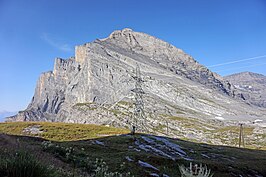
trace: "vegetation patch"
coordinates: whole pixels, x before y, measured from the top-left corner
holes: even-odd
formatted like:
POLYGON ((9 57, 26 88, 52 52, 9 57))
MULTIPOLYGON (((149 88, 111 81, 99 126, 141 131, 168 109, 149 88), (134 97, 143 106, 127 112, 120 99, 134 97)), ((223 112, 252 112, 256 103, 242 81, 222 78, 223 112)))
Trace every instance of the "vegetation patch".
POLYGON ((123 101, 119 101, 118 104, 123 105, 130 107, 133 106, 133 103, 125 101, 121 100, 123 101))
POLYGON ((89 102, 85 103, 77 103, 73 106, 87 106, 95 103, 89 102))
POLYGON ((28 152, 23 150, 18 150, 20 151, 12 152, 0 153, 0 172, 1 176, 6 177, 55 177, 60 176, 59 173, 52 166, 44 165, 28 152))
POLYGON ((42 122, 12 122, 8 123, 0 123, 0 133, 5 133, 15 135, 28 135, 28 134, 24 132, 24 129, 35 125, 39 125, 42 132, 41 134, 32 135, 32 136, 36 136, 55 141, 69 141, 76 140, 91 139, 101 137, 101 135, 109 135, 109 136, 122 134, 129 133, 129 131, 125 129, 122 129, 111 127, 97 125, 85 124, 60 123, 42 122))

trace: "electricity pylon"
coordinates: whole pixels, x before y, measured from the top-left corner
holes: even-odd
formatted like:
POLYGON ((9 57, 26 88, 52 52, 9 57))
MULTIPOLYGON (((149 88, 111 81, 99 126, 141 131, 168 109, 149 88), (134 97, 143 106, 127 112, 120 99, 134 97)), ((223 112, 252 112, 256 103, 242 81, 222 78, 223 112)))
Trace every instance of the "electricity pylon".
POLYGON ((241 144, 245 149, 244 135, 243 127, 243 123, 238 124, 240 125, 240 129, 239 138, 239 147, 241 147, 241 144))
POLYGON ((140 68, 138 64, 137 64, 135 72, 135 76, 133 76, 133 78, 135 81, 135 88, 130 91, 134 92, 134 109, 132 127, 132 131, 134 134, 135 130, 142 131, 147 131, 146 122, 146 118, 144 110, 144 107, 143 96, 145 93, 142 88, 142 85, 144 81, 141 76, 140 68))
MULTIPOLYGON (((169 132, 169 123, 166 117, 165 119, 166 124, 167 128, 166 126, 167 130, 166 128, 166 133, 168 136, 169 132)), ((165 107, 169 116, 172 116, 170 109, 166 106, 165 107)))

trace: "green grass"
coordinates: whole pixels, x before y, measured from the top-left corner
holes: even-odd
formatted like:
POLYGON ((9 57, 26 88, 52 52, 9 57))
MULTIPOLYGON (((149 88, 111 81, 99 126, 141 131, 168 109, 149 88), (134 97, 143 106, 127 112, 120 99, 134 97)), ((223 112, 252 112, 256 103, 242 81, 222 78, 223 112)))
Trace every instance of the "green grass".
MULTIPOLYGON (((215 132, 224 132, 229 131, 233 133, 239 133, 239 127, 237 126, 225 126, 227 127, 222 127, 214 131, 215 132)), ((244 134, 249 135, 253 133, 254 127, 244 127, 244 134)))
POLYGON ((130 107, 134 104, 133 103, 125 101, 121 100, 123 101, 119 101, 118 104, 123 105, 130 107))
POLYGON ((203 132, 207 131, 206 127, 209 128, 213 129, 214 127, 211 125, 201 121, 199 119, 193 118, 189 117, 191 118, 185 117, 175 116, 165 115, 161 115, 166 118, 174 121, 178 121, 181 125, 182 127, 187 128, 192 128, 198 130, 205 131, 203 132))
POLYGON ((80 109, 92 110, 96 110, 98 106, 97 104, 96 106, 96 104, 92 102, 87 102, 89 103, 76 103, 73 107, 80 109))
POLYGON ((36 136, 55 141, 69 141, 76 140, 89 139, 96 138, 104 136, 108 136, 120 134, 124 134, 129 132, 128 130, 111 127, 95 125, 87 124, 82 124, 62 123, 40 122, 12 122, 8 123, 0 123, 0 133, 5 133, 15 135, 28 135, 22 131, 24 130, 24 129, 31 126, 36 125, 40 125, 40 129, 44 132, 36 136))
POLYGON ((73 106, 85 106, 93 104, 94 103, 88 102, 86 103, 77 103, 73 106))
POLYGON ((18 150, 20 151, 5 153, 6 154, 0 153, 0 174, 4 176, 11 177, 55 177, 60 176, 58 172, 53 168, 50 166, 42 164, 38 159, 28 152, 23 150, 18 150))
POLYGON ((171 116, 165 115, 164 116, 164 117, 167 116, 169 119, 177 121, 187 121, 188 119, 183 117, 171 116))

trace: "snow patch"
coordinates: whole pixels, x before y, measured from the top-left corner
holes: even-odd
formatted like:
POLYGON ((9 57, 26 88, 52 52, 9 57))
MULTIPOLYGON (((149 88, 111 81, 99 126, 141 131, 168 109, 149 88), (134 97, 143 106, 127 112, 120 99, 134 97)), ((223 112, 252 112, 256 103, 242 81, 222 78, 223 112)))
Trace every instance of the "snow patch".
POLYGON ((225 120, 223 117, 217 116, 216 115, 215 119, 220 120, 225 120))
POLYGON ((254 119, 254 123, 262 123, 264 121, 260 119, 256 119, 255 121, 254 119))

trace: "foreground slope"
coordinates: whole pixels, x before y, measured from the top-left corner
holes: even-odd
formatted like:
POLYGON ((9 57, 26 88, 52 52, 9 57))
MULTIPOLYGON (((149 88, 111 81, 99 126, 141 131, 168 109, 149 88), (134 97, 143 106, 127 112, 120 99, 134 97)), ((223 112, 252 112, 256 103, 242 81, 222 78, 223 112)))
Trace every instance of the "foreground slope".
POLYGON ((161 136, 157 136, 145 134, 139 134, 134 137, 127 134, 118 135, 126 130, 92 125, 65 124, 60 122, 61 130, 58 123, 23 122, 21 123, 0 123, 0 133, 10 133, 19 134, 23 136, 0 134, 0 157, 4 157, 6 152, 12 153, 21 150, 27 151, 38 158, 42 163, 46 164, 53 165, 55 169, 66 175, 63 176, 87 176, 93 174, 95 170, 95 165, 99 164, 96 159, 102 159, 106 163, 104 167, 108 166, 108 172, 118 172, 124 174, 130 171, 132 176, 142 176, 167 175, 173 177, 181 176, 177 166, 182 164, 189 166, 189 162, 206 164, 210 170, 214 173, 214 177, 241 176, 266 176, 266 151, 210 145, 195 143, 178 139, 173 139, 161 136), (83 132, 84 136, 80 137, 80 133, 76 132, 83 132), (100 136, 90 136, 94 134, 100 136), (104 135, 108 137, 99 137, 104 135), (39 136, 35 139, 33 136, 39 136), (41 131, 36 134, 37 130, 41 131), (63 133, 65 136, 62 140, 63 133), (46 137, 44 139, 38 137, 46 137), (55 133, 56 129, 59 132, 55 133), (52 139, 52 142, 47 141, 52 139), (115 136, 111 135, 118 134, 115 136))
MULTIPOLYGON (((38 81, 33 98, 27 109, 8 119, 10 121, 51 121, 100 124, 111 125, 118 127, 130 127, 133 121, 134 101, 134 94, 132 90, 135 86, 135 67, 139 65, 143 82, 142 86, 145 93, 143 97, 147 119, 146 125, 149 132, 167 132, 168 136, 176 137, 185 132, 196 132, 197 127, 206 127, 198 131, 203 135, 200 139, 208 139, 202 131, 211 131, 222 125, 228 125, 237 126, 239 121, 251 123, 256 119, 266 120, 266 109, 247 104, 242 93, 231 84, 199 63, 186 53, 166 42, 144 33, 132 31, 130 28, 112 32, 106 39, 98 39, 92 42, 76 47, 75 57, 65 60, 56 58, 53 71, 46 72, 41 75, 38 81), (193 121, 198 124, 192 127, 181 126, 179 119, 193 121)), ((191 133, 186 133, 184 137, 191 138, 191 133)))

